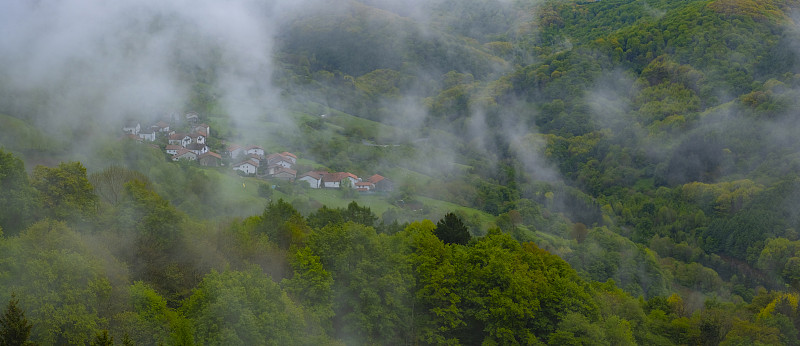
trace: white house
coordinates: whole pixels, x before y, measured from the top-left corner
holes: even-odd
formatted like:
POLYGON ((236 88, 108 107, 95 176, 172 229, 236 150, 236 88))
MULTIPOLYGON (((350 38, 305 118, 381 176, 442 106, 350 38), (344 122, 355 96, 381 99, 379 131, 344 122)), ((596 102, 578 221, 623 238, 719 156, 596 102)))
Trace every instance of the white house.
POLYGON ((181 148, 183 149, 179 149, 176 155, 173 155, 172 159, 173 161, 186 160, 197 160, 197 154, 185 148, 181 148))
POLYGON ((279 155, 281 155, 286 159, 290 161, 291 161, 292 164, 296 164, 297 156, 291 153, 287 152, 283 152, 279 155))
POLYGON ((294 180, 296 176, 296 171, 288 168, 278 166, 276 170, 270 172, 270 174, 273 178, 285 180, 294 180))
POLYGON ((249 159, 245 161, 244 161, 233 166, 233 169, 236 170, 240 171, 245 174, 256 174, 257 169, 259 165, 258 161, 252 160, 253 159, 249 159))
POLYGON ((248 147, 247 147, 245 151, 249 154, 254 154, 259 156, 260 157, 264 157, 265 152, 264 149, 259 146, 253 145, 248 147))
POLYGON ((165 148, 166 153, 173 155, 176 155, 180 149, 184 148, 183 147, 179 145, 177 145, 167 144, 165 148))
POLYGON ((123 131, 128 134, 138 135, 141 130, 141 125, 137 122, 127 122, 123 127, 123 131))
POLYGON ((355 183, 359 182, 358 177, 351 173, 345 172, 338 172, 336 173, 328 173, 324 175, 322 181, 323 187, 328 188, 340 188, 342 182, 346 179, 350 181, 350 186, 355 186, 355 183))
POLYGON ((193 143, 186 146, 186 150, 187 149, 193 152, 198 155, 198 156, 207 152, 208 152, 208 148, 205 144, 197 143, 193 143))
POLYGON ((197 132, 207 137, 211 136, 210 135, 210 126, 204 123, 192 127, 192 132, 197 132))
POLYGON ((186 114, 185 115, 185 119, 189 122, 193 123, 197 121, 198 119, 199 118, 197 113, 191 112, 186 114))
POLYGON ((138 133, 138 136, 144 140, 151 141, 155 141, 156 139, 156 132, 152 130, 145 130, 147 131, 142 131, 138 133))
POLYGON ((167 133, 171 132, 169 123, 162 121, 158 121, 154 126, 158 127, 157 131, 163 133, 167 133))
POLYGON ((354 184, 354 186, 358 191, 362 192, 366 192, 374 189, 374 184, 371 184, 373 183, 366 181, 368 182, 358 182, 354 184))
POLYGON ((205 139, 206 137, 201 134, 197 133, 193 133, 187 136, 189 136, 190 137, 191 143, 205 144, 205 139))
POLYGON ((327 173, 327 172, 310 171, 300 176, 299 181, 304 181, 308 182, 311 188, 317 189, 322 187, 322 183, 323 175, 327 173))

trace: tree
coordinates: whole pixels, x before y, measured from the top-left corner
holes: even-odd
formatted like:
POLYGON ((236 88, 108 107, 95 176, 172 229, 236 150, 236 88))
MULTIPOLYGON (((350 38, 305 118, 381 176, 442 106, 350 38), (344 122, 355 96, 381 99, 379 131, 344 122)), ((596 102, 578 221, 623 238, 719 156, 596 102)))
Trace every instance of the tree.
POLYGON ((21 345, 25 345, 31 332, 32 326, 25 317, 23 311, 18 306, 18 301, 13 293, 5 312, 0 318, 0 344, 12 346, 21 345))
POLYGON ((138 180, 148 185, 148 178, 142 173, 119 166, 110 166, 100 172, 94 173, 88 176, 88 180, 93 186, 97 195, 109 204, 116 205, 120 202, 125 189, 124 185, 131 180, 138 180))
POLYGON ((445 217, 438 222, 434 231, 435 235, 444 242, 448 244, 456 244, 465 245, 470 242, 471 236, 467 228, 458 216, 451 212, 445 215, 445 217))
POLYGON ((102 333, 97 333, 94 341, 92 341, 90 345, 93 346, 113 346, 114 342, 113 337, 108 334, 108 330, 103 330, 102 333))
POLYGON ((85 167, 79 162, 62 163, 58 167, 52 168, 39 165, 34 168, 32 185, 40 192, 41 203, 45 207, 47 215, 60 220, 74 220, 82 218, 91 218, 96 212, 96 203, 97 197, 94 193, 94 188, 88 180, 85 167))
POLYGON ((0 228, 1 226, 7 235, 14 235, 30 224, 33 220, 33 212, 37 209, 36 204, 36 191, 31 185, 25 170, 23 162, 12 154, 4 151, 0 148, 0 192, 0 228))

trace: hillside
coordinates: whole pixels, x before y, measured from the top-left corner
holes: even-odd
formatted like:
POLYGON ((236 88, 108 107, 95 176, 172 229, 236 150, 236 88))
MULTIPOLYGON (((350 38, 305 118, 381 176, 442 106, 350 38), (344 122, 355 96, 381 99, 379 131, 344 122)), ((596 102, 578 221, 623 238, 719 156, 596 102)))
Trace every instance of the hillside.
POLYGON ((600 1, 444 0, 401 2, 386 0, 159 3, 124 1, 106 4, 47 1, 11 5, 0 17, 0 31, 12 33, 0 41, 0 165, 0 301, 19 306, 33 327, 28 338, 39 344, 84 344, 110 338, 124 344, 650 344, 797 344, 800 327, 800 217, 795 206, 800 198, 800 121, 800 40, 794 0, 604 0, 600 1), (287 151, 297 154, 297 177, 307 171, 347 172, 363 178, 377 173, 394 182, 390 191, 363 193, 350 188, 317 189, 307 184, 235 173, 233 157, 224 157, 219 168, 170 159, 164 137, 151 142, 125 139, 120 128, 132 118, 147 124, 166 120, 180 132, 192 127, 181 115, 191 112, 210 127, 209 146, 222 154, 229 144, 255 144, 274 154, 287 151))

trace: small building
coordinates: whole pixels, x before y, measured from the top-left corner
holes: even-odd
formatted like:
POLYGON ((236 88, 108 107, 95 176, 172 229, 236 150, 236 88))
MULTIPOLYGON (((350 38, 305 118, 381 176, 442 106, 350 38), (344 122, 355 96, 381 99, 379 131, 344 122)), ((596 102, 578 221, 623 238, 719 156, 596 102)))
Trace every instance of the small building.
POLYGON ((373 184, 375 191, 390 192, 394 190, 394 183, 390 180, 380 175, 376 174, 367 179, 367 181, 373 184))
POLYGON ((201 166, 216 167, 220 166, 222 162, 222 156, 212 151, 208 151, 198 156, 199 163, 201 166))
POLYGON ((195 153, 185 148, 182 148, 178 150, 177 154, 173 155, 172 157, 172 161, 186 160, 195 161, 197 160, 198 155, 195 153))
POLYGON ((186 121, 193 124, 197 122, 199 118, 198 114, 194 112, 190 112, 186 114, 185 114, 184 118, 185 116, 186 121))
POLYGON ((272 154, 267 157, 267 164, 270 166, 281 166, 287 168, 293 168, 294 162, 290 157, 279 154, 272 154))
POLYGON ((179 145, 184 147, 192 143, 191 137, 185 134, 181 133, 174 133, 168 137, 168 144, 179 145))
POLYGON ((204 144, 206 143, 205 138, 206 140, 206 137, 199 133, 195 132, 193 133, 188 135, 188 136, 190 139, 191 143, 204 144))
POLYGON ((297 156, 291 153, 287 152, 283 152, 279 154, 281 155, 286 159, 290 161, 291 161, 292 164, 296 164, 297 158, 297 156))
POLYGON ((227 147, 227 152, 230 158, 236 158, 241 156, 245 154, 245 148, 235 144, 231 144, 231 145, 227 147))
POLYGON ((176 155, 180 149, 185 148, 179 145, 168 144, 165 148, 165 152, 171 155, 176 155))
POLYGON ((296 171, 289 168, 281 167, 280 166, 270 175, 274 178, 284 180, 293 181, 296 177, 296 171))
POLYGON ((158 132, 163 133, 167 133, 171 132, 169 123, 163 121, 159 121, 154 125, 157 129, 158 132))
POLYGON ((372 190, 376 187, 371 183, 367 181, 367 182, 361 181, 363 182, 359 182, 355 183, 354 187, 355 187, 357 191, 362 192, 367 192, 372 190))
POLYGON ((355 186, 355 183, 360 182, 357 176, 351 173, 347 172, 338 172, 336 173, 328 173, 324 175, 322 181, 323 187, 328 188, 341 188, 341 183, 346 180, 349 180, 351 186, 355 186))
POLYGON ((260 157, 264 157, 265 153, 264 149, 259 146, 255 145, 251 145, 245 149, 245 152, 249 154, 254 154, 259 156, 260 157))
POLYGON ((315 171, 311 171, 306 173, 305 173, 298 178, 298 181, 304 181, 308 182, 310 187, 315 189, 323 187, 322 182, 323 176, 329 172, 315 171))
POLYGON ((236 170, 248 175, 256 174, 257 170, 259 166, 259 162, 255 160, 249 159, 238 163, 233 166, 233 170, 236 170))
POLYGON ((144 140, 148 141, 152 141, 151 142, 156 140, 156 132, 152 130, 146 130, 138 133, 138 136, 144 140))
POLYGON ((204 123, 200 124, 192 127, 192 131, 201 134, 206 137, 210 137, 210 126, 204 123))
POLYGON ((133 121, 127 121, 123 127, 123 132, 127 134, 129 134, 138 135, 141 130, 141 127, 139 122, 133 121))
POLYGON ((192 143, 185 147, 185 148, 193 152, 198 155, 198 156, 207 152, 208 152, 208 148, 205 144, 197 143, 192 143))

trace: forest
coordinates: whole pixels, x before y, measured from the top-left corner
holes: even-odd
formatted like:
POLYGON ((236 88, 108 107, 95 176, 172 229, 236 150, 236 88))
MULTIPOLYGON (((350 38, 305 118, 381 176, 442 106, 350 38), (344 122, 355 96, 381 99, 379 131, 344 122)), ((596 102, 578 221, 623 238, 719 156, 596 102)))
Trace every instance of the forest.
MULTIPOLYGON (((12 3, 0 18, 0 75, 0 344, 16 345, 362 345, 476 344, 593 345, 800 345, 800 124, 800 30, 796 0, 542 0, 443 0, 400 2, 391 0, 189 2, 122 1, 112 4, 47 1, 12 3), (125 119, 161 120, 194 111, 214 134, 208 146, 221 153, 228 143, 254 143, 272 152, 297 153, 297 169, 380 174, 396 183, 393 192, 311 189, 307 184, 237 175, 228 167, 203 167, 191 161, 172 162, 164 153, 165 140, 142 143, 121 138, 125 119)), ((190 125, 179 119, 172 124, 180 130, 190 125)))

